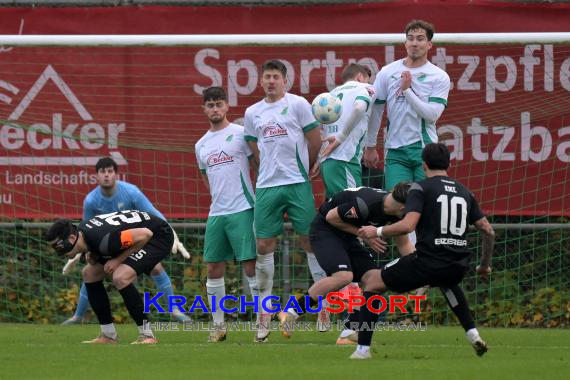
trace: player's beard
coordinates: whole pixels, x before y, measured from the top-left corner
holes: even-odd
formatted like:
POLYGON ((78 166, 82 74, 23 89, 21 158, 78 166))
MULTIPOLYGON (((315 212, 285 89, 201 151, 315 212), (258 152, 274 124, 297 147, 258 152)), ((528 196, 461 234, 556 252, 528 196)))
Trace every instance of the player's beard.
POLYGON ((225 116, 226 115, 214 115, 210 117, 209 121, 213 124, 217 124, 224 120, 225 116))

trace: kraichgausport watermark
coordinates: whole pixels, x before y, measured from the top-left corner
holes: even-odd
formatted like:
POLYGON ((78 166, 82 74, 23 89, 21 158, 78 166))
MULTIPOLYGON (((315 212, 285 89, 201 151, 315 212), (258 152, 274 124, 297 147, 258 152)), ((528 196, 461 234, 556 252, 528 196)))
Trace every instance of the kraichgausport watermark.
MULTIPOLYGON (((279 331, 285 329, 288 331, 316 331, 316 327, 315 323, 299 321, 281 324, 277 321, 271 321, 267 323, 261 323, 241 321, 224 322, 222 323, 189 321, 179 322, 150 322, 146 320, 143 323, 143 328, 158 332, 171 331, 215 331, 219 330, 230 331, 256 331, 261 328, 267 331, 279 331)), ((350 329, 356 331, 427 331, 427 322, 401 322, 387 322, 363 323, 362 326, 355 322, 349 324, 350 329)), ((344 322, 340 320, 335 323, 331 323, 321 324, 319 331, 344 331, 347 327, 344 322)))
POLYGON ((300 307, 298 299, 294 296, 288 296, 283 307, 280 297, 272 295, 260 299, 259 296, 253 296, 251 301, 244 295, 238 296, 226 295, 218 300, 215 295, 211 297, 211 304, 209 308, 201 295, 197 295, 188 307, 187 297, 179 295, 166 296, 167 308, 163 308, 158 301, 165 295, 161 291, 154 296, 145 291, 144 296, 144 312, 149 314, 151 305, 159 313, 170 313, 177 311, 184 313, 194 313, 198 311, 205 313, 212 313, 221 310, 225 313, 247 313, 249 307, 255 313, 259 313, 261 308, 263 312, 273 314, 281 311, 294 310, 298 313, 319 313, 324 307, 329 313, 337 314, 347 310, 350 314, 357 308, 365 305, 371 311, 378 314, 384 312, 395 314, 397 308, 399 313, 406 314, 410 313, 419 314, 421 309, 420 301, 426 301, 426 295, 390 295, 386 298, 380 295, 375 295, 367 299, 360 295, 350 295, 346 297, 341 292, 330 292, 324 299, 320 295, 316 305, 311 306, 310 296, 305 296, 299 301, 304 302, 304 310, 300 307), (409 312, 406 307, 410 300, 413 306, 409 312), (231 307, 226 307, 226 302, 235 304, 231 307), (375 307, 376 301, 379 303, 379 307, 375 307))

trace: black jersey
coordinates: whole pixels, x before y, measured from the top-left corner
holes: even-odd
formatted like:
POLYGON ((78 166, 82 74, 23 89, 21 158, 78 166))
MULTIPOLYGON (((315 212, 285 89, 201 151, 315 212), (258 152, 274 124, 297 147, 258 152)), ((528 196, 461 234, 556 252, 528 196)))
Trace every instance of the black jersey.
POLYGON ((368 225, 383 226, 390 223, 394 223, 399 220, 397 217, 384 214, 384 200, 388 193, 382 190, 368 187, 359 187, 344 190, 336 194, 326 202, 321 205, 319 212, 324 218, 329 211, 337 207, 340 218, 345 222, 358 227, 368 225))
POLYGON ((467 266, 470 252, 467 248, 467 233, 469 225, 484 217, 474 196, 466 187, 451 178, 443 176, 435 176, 413 184, 408 195, 405 209, 405 213, 414 211, 422 214, 416 227, 417 239, 416 248, 418 255, 432 258, 446 262, 457 262, 467 266))
POLYGON ((153 232, 153 238, 160 234, 160 230, 169 224, 162 219, 147 212, 128 210, 106 214, 98 215, 91 219, 82 221, 78 228, 83 234, 90 252, 103 259, 110 259, 119 256, 121 252, 130 247, 132 240, 129 243, 129 237, 128 233, 123 234, 124 231, 137 228, 147 228, 153 232))

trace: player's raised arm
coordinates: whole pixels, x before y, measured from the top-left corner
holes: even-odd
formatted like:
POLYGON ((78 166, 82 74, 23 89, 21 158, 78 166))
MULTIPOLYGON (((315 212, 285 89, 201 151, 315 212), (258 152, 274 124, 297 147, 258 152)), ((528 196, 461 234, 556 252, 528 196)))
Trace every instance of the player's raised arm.
POLYGON ((425 102, 418 97, 411 86, 403 91, 405 97, 407 101, 411 106, 417 114, 430 123, 435 123, 439 118, 442 114, 445 108, 445 105, 440 103, 435 103, 425 102))

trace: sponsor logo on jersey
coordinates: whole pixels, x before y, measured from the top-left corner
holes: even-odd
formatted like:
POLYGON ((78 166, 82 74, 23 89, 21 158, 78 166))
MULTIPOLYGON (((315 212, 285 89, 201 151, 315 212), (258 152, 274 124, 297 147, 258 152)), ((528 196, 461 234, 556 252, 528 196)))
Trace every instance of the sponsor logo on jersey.
POLYGON ((276 138, 286 137, 288 134, 286 129, 282 127, 277 123, 273 124, 271 124, 264 127, 262 131, 262 134, 265 139, 269 139, 276 138))
POLYGON ((213 154, 208 157, 207 162, 208 167, 212 168, 213 167, 221 165, 233 163, 234 161, 233 156, 226 154, 223 150, 219 153, 213 154))
POLYGON ((345 218, 352 219, 358 219, 358 216, 355 207, 350 208, 345 214, 345 218))

